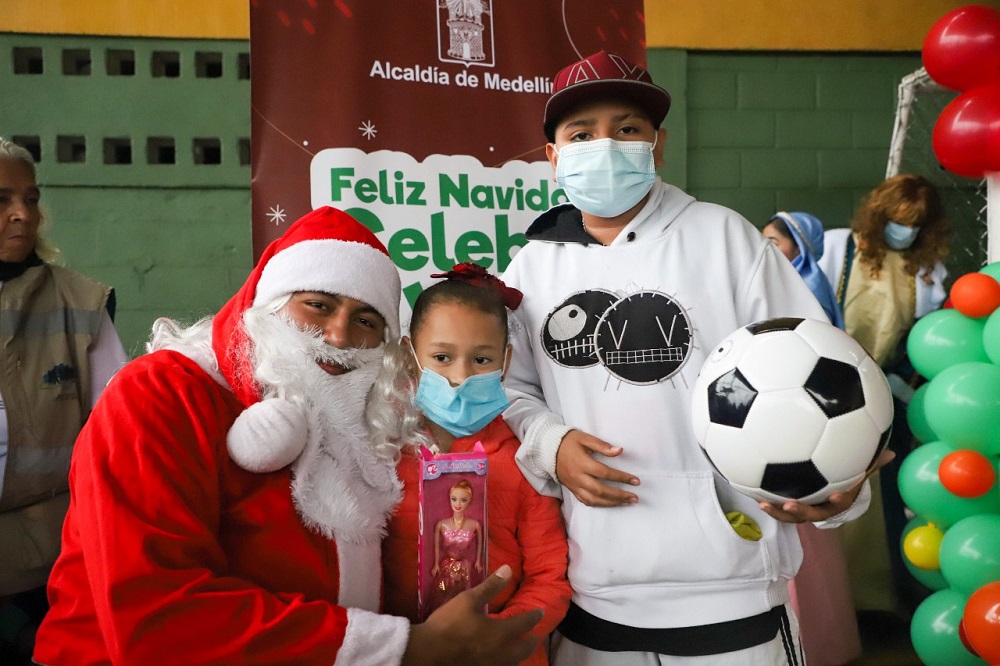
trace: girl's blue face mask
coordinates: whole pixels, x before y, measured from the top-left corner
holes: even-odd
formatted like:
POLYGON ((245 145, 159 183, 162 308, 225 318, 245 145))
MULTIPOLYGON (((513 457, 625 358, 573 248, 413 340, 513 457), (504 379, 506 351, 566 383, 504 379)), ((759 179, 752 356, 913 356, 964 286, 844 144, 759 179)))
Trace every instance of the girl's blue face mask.
POLYGON ((915 240, 919 232, 919 227, 903 225, 892 221, 888 221, 884 230, 884 238, 887 245, 894 250, 904 250, 910 247, 915 240))
POLYGON ((570 143, 557 150, 556 179, 573 205, 582 211, 598 217, 609 218, 615 217, 632 208, 648 194, 656 178, 653 151, 656 144, 643 141, 619 141, 608 138, 596 140, 570 143))
POLYGON ((506 409, 509 403, 502 385, 502 376, 506 369, 506 359, 502 369, 469 377, 458 386, 453 387, 445 377, 421 366, 411 345, 411 350, 421 374, 415 397, 415 404, 426 417, 456 437, 469 436, 481 430, 506 409))

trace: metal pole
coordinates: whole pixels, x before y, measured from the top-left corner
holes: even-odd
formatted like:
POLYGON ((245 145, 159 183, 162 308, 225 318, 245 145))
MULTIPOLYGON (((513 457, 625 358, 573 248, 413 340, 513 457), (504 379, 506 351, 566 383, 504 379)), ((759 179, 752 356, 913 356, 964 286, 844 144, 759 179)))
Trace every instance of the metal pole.
POLYGON ((987 263, 1000 262, 1000 172, 987 173, 987 263))

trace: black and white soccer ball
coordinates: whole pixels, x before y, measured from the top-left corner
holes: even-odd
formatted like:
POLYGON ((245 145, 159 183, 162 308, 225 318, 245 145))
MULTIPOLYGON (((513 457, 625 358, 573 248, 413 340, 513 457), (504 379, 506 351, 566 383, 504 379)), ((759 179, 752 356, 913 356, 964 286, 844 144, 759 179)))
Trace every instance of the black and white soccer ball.
POLYGON ((692 423, 697 440, 718 472, 736 489, 754 499, 780 503, 790 499, 807 504, 823 503, 832 493, 848 490, 862 479, 888 444, 893 415, 892 397, 888 383, 879 366, 849 334, 827 323, 811 319, 781 318, 758 322, 738 329, 715 346, 702 368, 693 390, 692 423))

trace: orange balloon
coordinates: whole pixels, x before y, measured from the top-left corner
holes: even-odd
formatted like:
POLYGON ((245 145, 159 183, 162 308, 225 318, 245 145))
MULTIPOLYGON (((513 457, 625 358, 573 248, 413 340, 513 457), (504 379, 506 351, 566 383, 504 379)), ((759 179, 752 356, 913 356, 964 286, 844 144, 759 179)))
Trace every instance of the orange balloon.
POLYGON ((967 639, 977 654, 989 664, 1000 664, 1000 581, 988 583, 977 590, 969 597, 964 610, 962 621, 967 639))
POLYGON ((955 309, 967 316, 973 318, 982 318, 989 315, 1000 306, 1000 283, 991 276, 983 273, 969 273, 957 279, 951 289, 949 299, 955 309))
POLYGON ((939 478, 943 486, 954 495, 965 498, 972 498, 979 497, 987 493, 994 485, 996 478, 996 470, 993 462, 983 454, 973 450, 962 449, 946 454, 939 464, 939 478))

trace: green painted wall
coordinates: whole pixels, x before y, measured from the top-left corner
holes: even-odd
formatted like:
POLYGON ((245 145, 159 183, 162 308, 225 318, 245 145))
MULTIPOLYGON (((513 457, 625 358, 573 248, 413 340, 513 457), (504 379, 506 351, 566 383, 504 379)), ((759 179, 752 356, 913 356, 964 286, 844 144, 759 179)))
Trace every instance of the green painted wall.
POLYGON ((249 189, 82 188, 45 186, 43 200, 55 223, 50 235, 64 252, 66 265, 115 287, 118 305, 116 327, 128 352, 134 356, 141 352, 155 318, 166 316, 189 322, 214 313, 242 284, 251 268, 249 189))
MULTIPOLYGON (((54 224, 50 236, 63 251, 68 266, 116 286, 118 297, 117 327, 130 354, 139 353, 154 319, 165 315, 189 321, 214 312, 240 285, 251 267, 248 142, 250 93, 245 61, 246 41, 138 39, 0 34, 0 135, 37 137, 41 153, 39 169, 44 201, 54 224), (148 164, 147 143, 150 138, 173 138, 175 164, 148 164), (59 136, 83 136, 87 145, 85 162, 59 161, 59 136), (15 49, 40 48, 43 72, 39 74, 15 74, 15 49), (103 141, 130 139, 132 164, 104 164, 103 141), (67 50, 89 50, 89 75, 66 75, 62 70, 67 50), (153 77, 154 52, 177 52, 176 77, 153 77), (109 51, 133 53, 133 75, 108 75, 109 51), (218 140, 219 164, 200 164, 193 145, 196 139, 218 140), (204 77, 205 57, 220 64, 204 77)), ((816 213, 830 227, 845 226, 859 198, 884 175, 900 78, 920 66, 919 55, 722 53, 653 49, 647 56, 654 79, 668 87, 674 102, 666 123, 668 134, 662 177, 703 199, 732 207, 759 226, 777 209, 801 209, 816 213)))
MULTIPOLYGON (((855 54, 729 53, 660 49, 649 52, 649 65, 654 79, 668 87, 674 100, 667 121, 666 164, 660 176, 704 200, 734 208, 760 228, 776 210, 803 210, 817 215, 828 228, 846 227, 862 197, 885 177, 895 118, 900 79, 922 66, 919 54, 855 54)), ((951 253, 946 261, 952 280, 981 266, 985 260, 985 181, 961 178, 942 169, 934 159, 929 137, 937 116, 956 93, 920 91, 900 170, 921 173, 937 185, 952 225, 951 253)))
MULTIPOLYGON (((115 286, 118 304, 116 326, 128 352, 140 353, 154 319, 164 315, 190 321, 216 311, 244 280, 251 266, 249 164, 250 88, 245 58, 248 51, 247 41, 135 39, 0 34, 0 136, 37 139, 41 155, 38 168, 44 203, 52 225, 48 235, 63 252, 65 265, 115 286), (131 163, 105 163, 105 140, 131 145, 131 163), (149 164, 149 139, 155 144, 173 140, 173 163, 149 164), (80 136, 85 143, 85 157, 80 162, 68 162, 67 146, 80 136), (168 67, 171 76, 154 76, 154 64, 165 60, 177 61, 168 67), (37 61, 28 68, 42 73, 15 73, 26 68, 26 55, 37 61), (118 66, 122 53, 133 65, 118 66)), ((166 158, 153 147, 153 161, 166 158)))
POLYGON ((688 52, 661 50, 650 56, 654 77, 669 87, 675 100, 671 114, 682 111, 685 115, 678 131, 671 131, 667 149, 671 160, 685 161, 684 186, 697 198, 731 207, 761 227, 775 210, 804 210, 819 216, 829 228, 846 226, 860 197, 884 178, 895 113, 899 80, 921 66, 918 54, 784 54, 688 52), (674 85, 668 69, 659 67, 660 63, 687 60, 680 86, 674 85))

